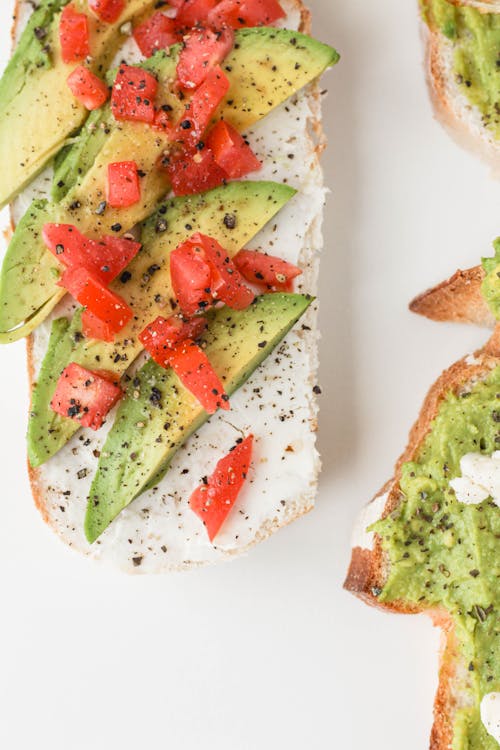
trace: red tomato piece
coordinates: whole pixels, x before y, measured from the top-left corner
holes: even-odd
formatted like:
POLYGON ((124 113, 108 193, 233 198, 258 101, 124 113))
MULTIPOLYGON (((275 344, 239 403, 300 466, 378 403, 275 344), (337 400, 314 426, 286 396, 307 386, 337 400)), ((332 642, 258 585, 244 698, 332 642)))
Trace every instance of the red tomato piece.
POLYGON ((184 45, 179 57, 179 61, 177 65, 177 78, 181 87, 187 89, 196 89, 203 83, 212 69, 221 63, 233 47, 234 41, 234 32, 230 29, 223 29, 218 32, 207 29, 193 29, 185 38, 184 45))
POLYGON ((58 382, 50 405, 52 410, 64 417, 71 418, 80 423, 81 426, 96 430, 100 428, 106 415, 122 396, 122 391, 118 384, 111 379, 107 373, 91 371, 73 362, 63 370, 58 382))
POLYGON ((213 10, 211 10, 208 16, 208 22, 215 27, 221 27, 228 26, 234 29, 266 25, 270 25, 279 19, 285 17, 285 12, 277 0, 221 0, 213 10))
POLYGON ((109 205, 114 208, 128 207, 138 202, 141 197, 141 193, 137 165, 135 161, 122 161, 108 164, 108 181, 107 200, 109 205))
POLYGON ((107 23, 115 23, 122 13, 125 7, 125 0, 88 0, 89 7, 101 20, 107 23))
POLYGON ((90 111, 100 108, 107 101, 109 94, 108 85, 84 66, 79 66, 67 77, 67 83, 74 97, 90 111))
POLYGON ((176 248, 170 255, 170 271, 173 290, 182 312, 187 316, 191 316, 209 306, 213 301, 211 290, 212 277, 211 266, 207 263, 203 249, 188 240, 176 248))
POLYGON ((67 267, 84 267, 95 274, 105 285, 109 284, 131 261, 141 248, 141 244, 132 240, 110 236, 105 236, 101 241, 95 241, 85 237, 74 225, 46 223, 41 231, 44 243, 60 262, 67 267))
POLYGON ((106 287, 96 275, 81 267, 67 269, 58 284, 66 289, 81 305, 86 307, 89 311, 107 325, 112 333, 116 334, 129 322, 133 315, 132 310, 122 298, 106 287))
POLYGON ((212 129, 209 134, 207 140, 207 145, 212 151, 216 162, 226 173, 229 178, 236 179, 240 178, 252 172, 260 170, 262 165, 250 147, 241 135, 229 124, 223 121, 219 121, 212 129))
POLYGON ((210 149, 204 148, 203 150, 192 155, 185 154, 178 157, 167 157, 168 161, 167 171, 170 177, 173 193, 178 196, 195 194, 210 190, 223 184, 226 178, 226 174, 215 161, 213 153, 210 149))
POLYGON ((226 410, 230 409, 229 399, 219 378, 203 350, 192 339, 186 339, 171 348, 165 362, 172 367, 183 384, 199 402, 207 413, 212 414, 219 408, 226 410))
POLYGON ((193 147, 198 144, 204 132, 209 125, 216 111, 230 87, 230 82, 219 65, 210 71, 201 86, 195 91, 186 108, 186 113, 177 126, 177 139, 187 146, 193 147))
POLYGON ((178 8, 176 19, 178 26, 190 28, 201 22, 206 20, 211 10, 216 6, 217 0, 179 0, 175 0, 171 5, 178 8))
POLYGON ((258 285, 265 286, 269 289, 275 291, 291 291, 293 288, 293 279, 302 274, 302 270, 294 265, 280 258, 256 251, 244 250, 240 250, 234 258, 234 262, 237 268, 247 281, 258 285))
POLYGON ((155 361, 161 366, 165 367, 168 354, 171 348, 182 341, 189 339, 196 340, 203 332, 207 325, 206 319, 202 317, 197 317, 187 321, 178 316, 172 316, 167 319, 159 315, 155 320, 146 327, 138 336, 139 340, 155 361))
POLYGON ((111 109, 116 120, 140 121, 150 123, 154 122, 155 114, 154 104, 158 86, 158 82, 152 74, 140 68, 122 64, 119 68, 112 90, 111 101, 111 109))
POLYGON ((85 309, 82 314, 82 332, 85 337, 104 341, 111 342, 114 340, 114 335, 109 325, 97 317, 90 311, 90 310, 85 309))
POLYGON ((202 520, 206 528, 210 541, 214 540, 235 504, 244 483, 247 477, 252 457, 253 443, 253 435, 250 435, 232 449, 229 454, 219 461, 214 472, 207 481, 198 487, 191 496, 189 504, 194 513, 202 520))
POLYGON ((162 12, 158 11, 152 15, 152 16, 134 29, 133 36, 140 50, 145 57, 150 57, 158 50, 167 48, 179 42, 182 38, 181 34, 178 32, 175 20, 167 17, 162 12))
POLYGON ((233 309, 246 309, 254 300, 255 296, 251 289, 244 283, 244 279, 224 248, 214 239, 198 233, 191 238, 191 242, 201 244, 205 253, 205 257, 212 269, 212 295, 233 309))
POLYGON ((77 12, 74 6, 70 4, 64 7, 61 15, 59 27, 59 38, 60 42, 62 59, 64 63, 69 63, 84 60, 90 53, 89 30, 89 22, 86 14, 77 12))

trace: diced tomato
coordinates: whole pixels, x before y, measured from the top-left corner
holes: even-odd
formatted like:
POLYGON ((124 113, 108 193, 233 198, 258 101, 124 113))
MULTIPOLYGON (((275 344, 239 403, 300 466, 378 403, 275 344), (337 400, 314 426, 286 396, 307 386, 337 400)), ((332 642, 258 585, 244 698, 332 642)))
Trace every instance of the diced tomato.
POLYGON ((114 340, 114 335, 109 325, 94 315, 89 309, 85 309, 82 314, 82 331, 85 337, 104 341, 111 342, 114 340))
POLYGON ((216 6, 217 0, 180 0, 170 4, 178 8, 176 19, 179 26, 190 28, 201 22, 206 20, 211 10, 216 6))
POLYGON ((180 87, 187 89, 196 89, 203 83, 212 69, 221 63, 233 47, 234 41, 234 32, 230 29, 223 29, 217 32, 207 29, 193 29, 185 38, 184 46, 180 54, 177 66, 177 76, 180 87))
POLYGON ((88 0, 89 8, 102 20, 108 23, 115 23, 122 13, 125 7, 125 0, 88 0))
POLYGON ((106 287, 96 275, 81 267, 67 269, 58 283, 64 288, 83 306, 104 323, 108 325, 111 332, 116 334, 129 322, 133 314, 132 310, 122 298, 106 287))
POLYGON ((171 141, 177 139, 177 131, 171 119, 171 112, 172 108, 168 105, 162 105, 155 114, 154 127, 159 129, 168 134, 171 141))
POLYGON ((178 140, 189 146, 196 146, 210 123, 216 111, 230 87, 230 82, 219 65, 210 71, 201 86, 195 91, 188 104, 185 113, 178 126, 178 140))
POLYGON ((139 340, 155 361, 159 364, 164 367, 170 350, 175 345, 187 339, 191 339, 196 340, 203 332, 207 325, 206 319, 202 317, 198 317, 185 321, 180 316, 172 316, 167 319, 159 315, 155 320, 146 327, 138 336, 139 340))
POLYGON ((212 294, 218 299, 233 309, 245 309, 253 302, 255 295, 246 285, 242 276, 225 250, 216 240, 197 232, 191 239, 191 243, 200 243, 205 253, 205 257, 212 269, 212 294))
POLYGON ((119 68, 112 90, 111 101, 111 109, 116 120, 123 120, 140 121, 150 123, 154 122, 155 114, 154 104, 158 86, 158 82, 152 74, 140 68, 122 64, 119 68))
POLYGON ((183 313, 187 316, 191 316, 209 306, 213 301, 211 290, 212 274, 210 266, 206 261, 203 249, 190 241, 185 241, 170 254, 170 267, 171 281, 175 296, 183 313))
POLYGON ((207 413, 212 414, 219 408, 226 410, 230 409, 229 399, 225 393, 223 385, 203 350, 192 339, 186 339, 170 349, 165 362, 172 367, 183 384, 199 402, 207 413))
POLYGON ((302 274, 302 270, 294 265, 282 259, 261 252, 246 250, 240 250, 234 258, 235 265, 247 281, 259 285, 265 286, 269 289, 275 291, 291 291, 293 288, 293 279, 302 274))
POLYGON ((100 428, 106 415, 122 396, 122 391, 118 384, 111 379, 107 373, 91 371, 73 362, 63 370, 58 382, 50 405, 53 411, 65 417, 71 418, 79 422, 81 426, 96 430, 100 428))
POLYGON ((149 57, 159 50, 164 49, 180 41, 182 38, 181 34, 177 31, 177 25, 175 20, 167 17, 162 12, 158 11, 152 15, 152 16, 134 29, 133 36, 140 50, 144 56, 149 57))
POLYGON ((206 148, 192 155, 187 154, 167 157, 168 162, 167 171, 169 175, 173 192, 178 196, 195 194, 210 190, 223 184, 226 178, 226 174, 215 161, 213 154, 210 149, 206 148))
POLYGON ((59 38, 60 42, 62 59, 64 63, 69 63, 84 60, 90 53, 89 30, 89 21, 86 14, 77 12, 74 6, 70 4, 64 7, 61 15, 59 29, 59 38))
POLYGON ((135 161, 122 161, 108 164, 108 179, 107 200, 109 205, 114 208, 128 207, 138 202, 141 197, 141 193, 137 165, 135 161))
POLYGON ((235 504, 244 483, 247 477, 252 457, 253 443, 253 435, 250 435, 232 449, 229 454, 219 461, 213 474, 195 490, 189 501, 192 511, 204 522, 210 541, 214 540, 235 504))
POLYGON ((236 179, 240 178, 252 172, 260 170, 262 165, 250 147, 241 135, 229 124, 223 121, 219 121, 212 129, 209 134, 207 140, 207 145, 212 151, 216 162, 226 173, 229 178, 236 179))
POLYGON ((141 244, 129 239, 107 236, 98 242, 83 236, 75 226, 67 224, 48 223, 43 226, 42 235, 44 243, 60 262, 67 267, 84 267, 95 274, 105 285, 109 284, 131 261, 141 248, 141 244))
POLYGON ((79 66, 68 76, 67 83, 74 97, 90 111, 100 108, 107 101, 109 94, 109 90, 105 82, 95 75, 87 68, 83 66, 79 66))
POLYGON ((277 0, 221 0, 214 9, 209 12, 208 19, 209 23, 216 27, 228 26, 234 29, 266 25, 270 25, 279 19, 285 17, 285 12, 277 0))

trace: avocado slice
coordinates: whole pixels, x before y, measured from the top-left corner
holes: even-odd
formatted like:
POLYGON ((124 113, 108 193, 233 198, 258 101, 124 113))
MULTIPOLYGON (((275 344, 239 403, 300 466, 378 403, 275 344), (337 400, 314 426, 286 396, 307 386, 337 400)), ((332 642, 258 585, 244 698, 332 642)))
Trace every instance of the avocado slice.
MULTIPOLYGON (((120 228, 125 231, 151 213, 168 189, 165 176, 155 168, 157 158, 168 146, 165 135, 141 123, 116 123, 107 107, 93 119, 58 161, 55 184, 63 183, 61 190, 66 189, 68 180, 73 182, 59 205, 38 202, 29 209, 29 221, 22 221, 15 233, 6 255, 0 278, 0 343, 7 343, 28 335, 65 294, 57 285, 60 267, 57 261, 43 246, 41 230, 46 220, 75 223, 83 233, 96 237, 120 228), (103 213, 96 213, 104 200, 107 163, 131 157, 137 159, 139 167, 146 175, 142 180, 142 201, 128 209, 105 209, 103 213), (100 130, 110 130, 105 139, 94 130, 97 122, 100 130), (29 294, 17 294, 25 284, 29 284, 29 294)), ((217 115, 242 130, 263 117, 271 110, 316 77, 327 67, 338 61, 336 50, 307 36, 290 31, 264 27, 238 31, 234 48, 224 62, 224 68, 231 82, 231 88, 217 115)), ((172 48, 169 54, 157 52, 146 65, 157 73, 163 86, 163 94, 173 106, 179 106, 179 101, 168 88, 172 83, 178 48, 172 48)))
POLYGON ((58 416, 49 406, 59 375, 67 364, 75 362, 89 369, 103 369, 121 376, 128 368, 143 349, 136 335, 158 315, 170 315, 173 311, 169 266, 169 253, 194 232, 200 231, 214 237, 233 255, 250 241, 260 230, 288 201, 296 192, 293 188, 278 183, 245 181, 232 183, 200 195, 174 198, 166 201, 142 227, 142 249, 129 266, 125 284, 118 278, 110 287, 121 294, 134 311, 134 317, 112 343, 83 338, 80 315, 76 314, 62 337, 52 338, 34 389, 28 429, 28 455, 32 467, 41 465, 63 447, 80 427, 74 420, 58 416))
MULTIPOLYGON (((65 64, 61 59, 58 33, 61 11, 70 0, 41 0, 32 14, 0 82, 0 161, 6 166, 0 176, 0 208, 13 199, 45 165, 64 143, 65 139, 78 129, 86 119, 88 112, 72 95, 66 83, 68 76, 77 64, 65 64)), ((87 12, 89 19, 90 40, 92 55, 91 70, 100 76, 105 72, 125 38, 119 29, 125 24, 155 7, 155 0, 129 0, 116 25, 101 23, 88 9, 87 0, 73 0, 73 4, 79 12, 87 12)))
MULTIPOLYGON (((193 396, 182 384, 173 370, 162 368, 150 359, 136 374, 122 403, 102 451, 97 470, 90 492, 85 521, 85 532, 89 543, 94 543, 119 513, 145 490, 148 484, 164 475, 173 457, 186 440, 208 420, 209 416, 193 396), (151 397, 153 387, 162 394, 159 403, 156 390, 153 405, 151 397)), ((203 347, 213 366, 224 384, 228 395, 233 394, 268 356, 312 303, 311 296, 294 294, 268 294, 257 298, 250 307, 242 311, 235 311, 223 308, 211 312, 209 326, 203 338, 203 347)))

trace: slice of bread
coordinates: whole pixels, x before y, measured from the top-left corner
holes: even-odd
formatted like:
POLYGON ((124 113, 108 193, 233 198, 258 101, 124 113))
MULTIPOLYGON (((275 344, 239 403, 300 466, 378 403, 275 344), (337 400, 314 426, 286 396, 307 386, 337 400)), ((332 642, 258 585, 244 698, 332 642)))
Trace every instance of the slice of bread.
MULTIPOLYGON (((193 567, 234 557, 310 510, 314 504, 320 463, 315 444, 317 406, 314 390, 317 380, 317 305, 308 314, 288 336, 279 349, 232 399, 232 412, 216 415, 181 450, 158 488, 144 494, 126 509, 92 547, 84 540, 83 524, 87 495, 108 427, 96 433, 82 429, 55 458, 30 473, 34 498, 43 518, 67 545, 91 557, 113 564, 130 573, 156 573, 193 567), (256 439, 254 468, 234 510, 213 547, 203 528, 188 506, 188 498, 202 476, 210 472, 219 458, 231 447, 236 437, 252 429, 256 439), (294 372, 290 377, 290 361, 294 372)), ((324 145, 318 89, 314 85, 294 97, 247 132, 250 143, 265 165, 257 177, 292 184, 300 193, 254 241, 251 246, 268 250, 298 264, 304 270, 296 291, 316 292, 323 206, 325 193, 319 157, 324 145)), ((51 320, 46 321, 28 340, 29 375, 33 384, 46 350, 51 320)), ((286 0, 282 3, 288 13, 283 26, 309 33, 311 16, 300 0, 286 0)), ((63 302, 50 319, 72 312, 70 303, 63 302)))
MULTIPOLYGON (((500 144, 491 129, 485 126, 481 112, 477 107, 473 106, 457 82, 454 67, 455 42, 448 39, 438 28, 422 23, 425 48, 426 72, 430 95, 437 118, 459 145, 474 151, 490 164, 495 174, 500 171, 500 144)), ((448 0, 458 6, 470 6, 484 13, 500 13, 500 2, 496 0, 487 1, 473 0, 448 0)), ((497 73, 493 70, 492 75, 497 73)))
POLYGON ((396 464, 394 475, 363 512, 353 539, 351 561, 344 587, 369 604, 390 611, 409 614, 423 611, 430 615, 435 624, 443 629, 443 641, 438 692, 435 700, 434 723, 430 746, 432 750, 449 750, 453 742, 453 725, 456 712, 471 699, 464 688, 469 672, 455 635, 453 624, 447 612, 443 610, 427 610, 404 601, 393 601, 389 604, 382 604, 378 598, 388 578, 391 563, 383 550, 380 537, 366 530, 368 525, 397 511, 402 497, 400 486, 403 464, 416 459, 442 402, 450 392, 456 393, 465 392, 479 380, 485 379, 494 367, 500 366, 500 325, 486 346, 472 357, 466 357, 444 372, 430 390, 417 420, 410 433, 408 446, 396 464))

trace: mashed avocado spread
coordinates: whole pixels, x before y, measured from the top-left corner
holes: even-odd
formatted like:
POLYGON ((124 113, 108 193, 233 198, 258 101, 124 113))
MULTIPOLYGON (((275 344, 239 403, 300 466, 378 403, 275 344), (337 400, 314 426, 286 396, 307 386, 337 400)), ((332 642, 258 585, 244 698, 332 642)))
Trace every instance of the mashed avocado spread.
POLYGON ((471 103, 479 109, 483 117, 483 122, 493 133, 496 138, 500 138, 500 14, 490 13, 485 14, 469 7, 455 6, 446 0, 421 0, 423 17, 430 27, 439 29, 454 45, 454 67, 457 83, 461 90, 471 103))
POLYGON ((490 499, 476 505, 465 505, 457 501, 449 482, 460 475, 460 459, 467 453, 491 454, 500 448, 500 367, 496 367, 486 380, 475 384, 471 390, 457 395, 450 393, 442 404, 416 460, 404 465, 400 485, 402 494, 400 504, 391 515, 374 525, 390 561, 390 574, 382 591, 376 592, 381 603, 401 600, 425 608, 445 608, 454 621, 461 659, 459 668, 460 692, 467 696, 456 713, 452 750, 498 750, 498 744, 486 731, 480 719, 480 702, 486 694, 500 690, 500 508, 490 499))

